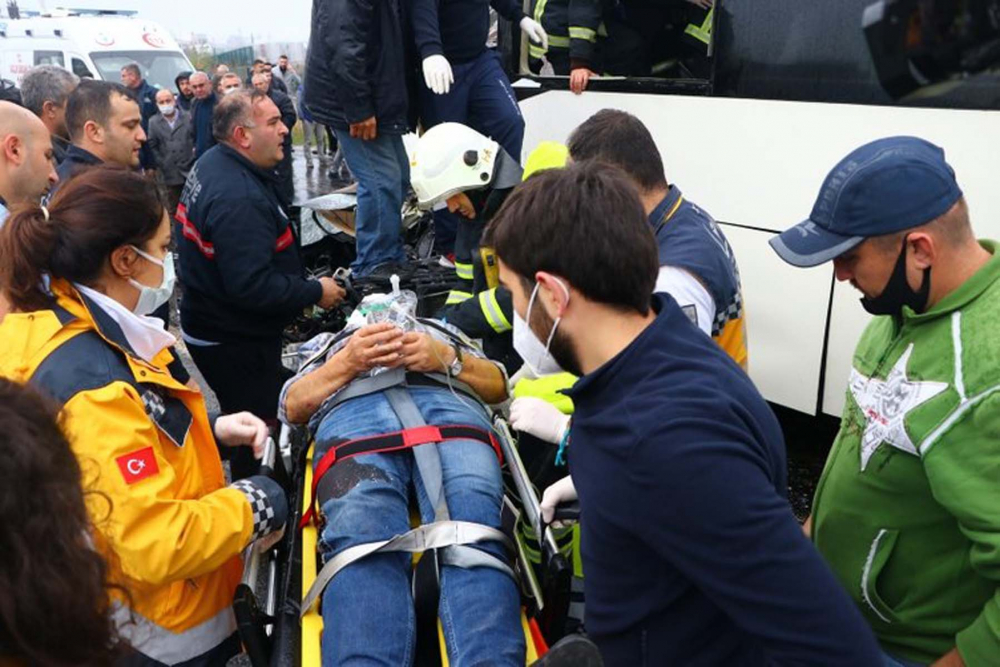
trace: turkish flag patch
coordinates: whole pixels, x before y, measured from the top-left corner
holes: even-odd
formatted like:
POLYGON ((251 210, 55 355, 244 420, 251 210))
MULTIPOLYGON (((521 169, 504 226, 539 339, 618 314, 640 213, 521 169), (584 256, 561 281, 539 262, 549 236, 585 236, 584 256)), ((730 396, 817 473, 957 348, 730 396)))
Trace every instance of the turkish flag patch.
POLYGON ((157 475, 159 471, 154 452, 152 447, 146 448, 117 458, 116 461, 126 483, 130 485, 149 477, 157 475))

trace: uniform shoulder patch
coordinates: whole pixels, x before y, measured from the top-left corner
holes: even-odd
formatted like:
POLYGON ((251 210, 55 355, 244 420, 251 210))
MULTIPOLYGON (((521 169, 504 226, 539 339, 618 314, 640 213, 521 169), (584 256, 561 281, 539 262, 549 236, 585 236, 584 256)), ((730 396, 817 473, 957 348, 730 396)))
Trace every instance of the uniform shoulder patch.
POLYGON ((152 446, 119 457, 115 460, 127 485, 131 485, 142 480, 159 474, 159 469, 152 446))

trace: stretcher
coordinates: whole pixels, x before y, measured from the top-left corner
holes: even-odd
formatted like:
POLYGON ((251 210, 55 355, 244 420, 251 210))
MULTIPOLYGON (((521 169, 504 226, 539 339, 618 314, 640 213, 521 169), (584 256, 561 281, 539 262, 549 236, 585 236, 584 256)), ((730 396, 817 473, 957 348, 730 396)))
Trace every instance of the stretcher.
MULTIPOLYGON (((318 529, 312 524, 296 529, 312 502, 313 448, 305 429, 282 427, 277 445, 269 442, 261 470, 286 487, 290 508, 295 508, 281 543, 264 553, 252 544, 244 553, 245 571, 233 601, 240 637, 253 667, 319 667, 323 620, 316 605, 302 612, 303 598, 320 571, 317 552, 318 529)), ((526 664, 584 664, 574 651, 566 663, 545 659, 549 645, 561 638, 568 610, 572 568, 558 548, 551 530, 543 524, 537 497, 505 421, 496 415, 493 424, 503 456, 506 487, 503 518, 504 531, 515 545, 515 568, 522 592, 521 624, 526 637, 526 664), (518 523, 526 522, 541 539, 542 565, 539 572, 529 564, 518 523)), ((417 665, 448 666, 447 646, 435 611, 432 619, 421 619, 421 583, 416 598, 418 638, 417 665)), ((436 611, 436 597, 431 608, 436 611)), ((414 556, 415 567, 420 556, 414 556)))

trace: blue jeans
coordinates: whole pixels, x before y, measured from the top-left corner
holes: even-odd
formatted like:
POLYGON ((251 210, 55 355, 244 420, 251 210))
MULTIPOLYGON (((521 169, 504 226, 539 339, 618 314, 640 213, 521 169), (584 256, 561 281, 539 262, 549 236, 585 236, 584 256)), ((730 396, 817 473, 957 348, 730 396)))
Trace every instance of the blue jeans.
POLYGON ((367 141, 350 137, 349 132, 337 130, 336 135, 347 163, 358 182, 356 222, 357 258, 351 267, 356 275, 363 276, 380 264, 387 262, 404 262, 405 256, 401 235, 401 208, 409 186, 409 161, 400 135, 380 134, 375 140, 367 141))
MULTIPOLYGON (((408 552, 372 555, 346 567, 331 581, 322 598, 324 629, 322 652, 324 666, 347 664, 399 666, 412 664, 414 658, 415 620, 411 587, 412 562, 408 552)), ((435 513, 422 484, 411 451, 363 455, 336 464, 327 474, 337 475, 332 497, 322 504, 326 524, 319 543, 324 561, 350 546, 386 539, 409 530, 409 493, 412 483, 423 522, 433 521, 435 513)), ((519 593, 513 579, 491 568, 468 569, 442 566, 439 613, 452 665, 524 665, 525 646, 520 621, 519 593)), ((439 447, 445 499, 452 519, 499 527, 503 491, 499 465, 493 448, 477 441, 456 440, 430 446, 439 447)), ((345 401, 321 421, 316 437, 317 447, 336 438, 354 439, 403 429, 387 399, 380 393, 345 401)), ((413 387, 408 390, 426 422, 433 425, 470 425, 489 430, 489 423, 483 411, 456 399, 448 390, 431 387, 413 387)), ((486 543, 481 548, 498 556, 504 552, 499 545, 486 543)))

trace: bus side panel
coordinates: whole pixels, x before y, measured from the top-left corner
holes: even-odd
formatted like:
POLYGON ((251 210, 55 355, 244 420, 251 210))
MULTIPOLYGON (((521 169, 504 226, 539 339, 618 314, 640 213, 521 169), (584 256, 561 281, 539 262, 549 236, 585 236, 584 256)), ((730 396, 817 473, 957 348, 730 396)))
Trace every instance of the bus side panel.
POLYGON ((829 267, 801 270, 785 264, 770 249, 767 243, 772 233, 721 225, 735 253, 741 273, 745 303, 744 315, 747 325, 750 376, 761 393, 769 401, 809 414, 816 414, 817 400, 831 280, 829 267))

